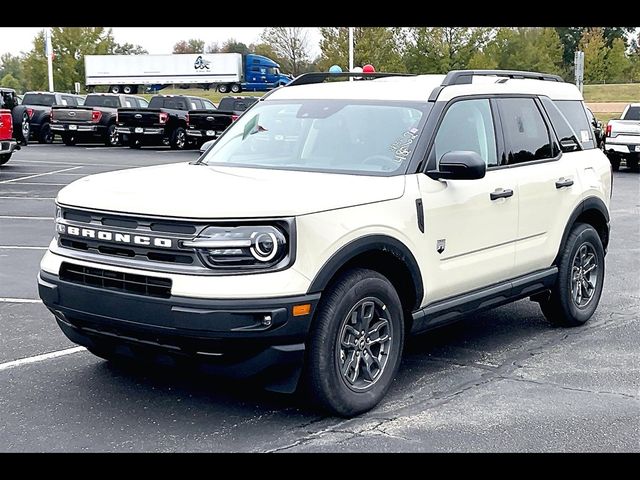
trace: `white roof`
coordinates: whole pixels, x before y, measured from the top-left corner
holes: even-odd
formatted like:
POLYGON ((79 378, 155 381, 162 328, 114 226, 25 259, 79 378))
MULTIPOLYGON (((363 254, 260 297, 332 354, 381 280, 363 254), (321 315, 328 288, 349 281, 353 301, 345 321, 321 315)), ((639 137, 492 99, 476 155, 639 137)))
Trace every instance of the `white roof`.
MULTIPOLYGON (((275 91, 265 100, 331 99, 382 100, 427 101, 433 89, 441 85, 446 75, 419 75, 410 77, 384 77, 369 81, 342 81, 282 87, 275 91)), ((474 76, 471 84, 453 85, 445 87, 438 96, 438 101, 446 101, 459 96, 478 94, 532 94, 545 95, 555 100, 582 100, 582 96, 577 87, 570 83, 529 79, 508 79, 504 77, 486 76, 474 76)))

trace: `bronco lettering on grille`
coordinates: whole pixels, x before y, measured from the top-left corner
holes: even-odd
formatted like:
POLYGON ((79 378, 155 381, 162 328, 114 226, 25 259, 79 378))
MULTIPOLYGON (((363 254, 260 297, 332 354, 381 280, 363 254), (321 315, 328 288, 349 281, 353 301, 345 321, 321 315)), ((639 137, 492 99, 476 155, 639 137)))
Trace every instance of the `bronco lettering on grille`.
POLYGON ((58 224, 57 232, 74 236, 100 240, 109 242, 166 248, 172 248, 173 244, 172 239, 147 236, 143 235, 134 235, 116 232, 107 231, 71 226, 67 226, 63 224, 58 224))

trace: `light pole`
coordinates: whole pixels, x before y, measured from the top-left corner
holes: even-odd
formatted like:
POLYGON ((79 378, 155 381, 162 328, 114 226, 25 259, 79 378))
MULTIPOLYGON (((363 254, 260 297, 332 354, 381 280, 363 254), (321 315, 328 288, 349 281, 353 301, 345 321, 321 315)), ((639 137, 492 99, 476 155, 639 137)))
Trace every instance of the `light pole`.
MULTIPOLYGON (((354 55, 353 34, 353 27, 348 27, 349 47, 349 72, 352 72, 354 67, 353 62, 354 64, 354 55)), ((349 77, 349 81, 351 81, 354 79, 351 77, 349 77)))
POLYGON ((51 31, 50 27, 46 27, 45 32, 45 54, 47 58, 48 78, 49 91, 54 92, 52 60, 53 54, 51 39, 51 31))

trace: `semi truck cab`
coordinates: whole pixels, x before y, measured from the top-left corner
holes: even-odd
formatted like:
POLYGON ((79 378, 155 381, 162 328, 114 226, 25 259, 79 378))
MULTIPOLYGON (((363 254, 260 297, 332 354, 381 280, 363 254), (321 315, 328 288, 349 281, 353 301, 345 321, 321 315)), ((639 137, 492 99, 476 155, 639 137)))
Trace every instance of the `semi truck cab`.
POLYGON ((247 54, 245 57, 243 90, 252 91, 265 91, 279 86, 288 84, 292 80, 291 76, 280 73, 280 67, 278 63, 264 56, 252 54, 247 54))

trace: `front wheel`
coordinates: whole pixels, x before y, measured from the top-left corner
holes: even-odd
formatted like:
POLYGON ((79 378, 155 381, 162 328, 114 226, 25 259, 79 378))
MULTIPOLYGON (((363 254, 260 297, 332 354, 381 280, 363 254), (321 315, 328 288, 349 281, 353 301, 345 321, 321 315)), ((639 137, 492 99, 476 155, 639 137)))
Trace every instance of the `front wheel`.
POLYGON ((75 135, 69 134, 62 134, 62 139, 63 143, 67 146, 73 146, 77 144, 77 138, 75 135))
POLYGON ((20 131, 20 145, 24 146, 28 145, 30 136, 31 135, 30 120, 28 114, 24 112, 22 120, 20 131))
POLYGON ((355 269, 345 273, 330 286, 323 297, 309 335, 308 352, 305 364, 305 384, 314 401, 333 413, 344 416, 352 416, 369 410, 377 405, 387 392, 398 370, 404 342, 404 325, 403 310, 397 292, 388 279, 377 272, 365 269, 355 269))
POLYGON ((603 288, 605 267, 604 250, 600 237, 596 231, 591 225, 579 223, 573 227, 563 248, 563 252, 558 265, 558 276, 549 296, 540 301, 540 306, 544 315, 551 324, 567 327, 581 326, 589 320, 597 308, 603 288))
POLYGON ((12 155, 11 153, 7 154, 0 154, 0 166, 5 164, 8 162, 12 155))

